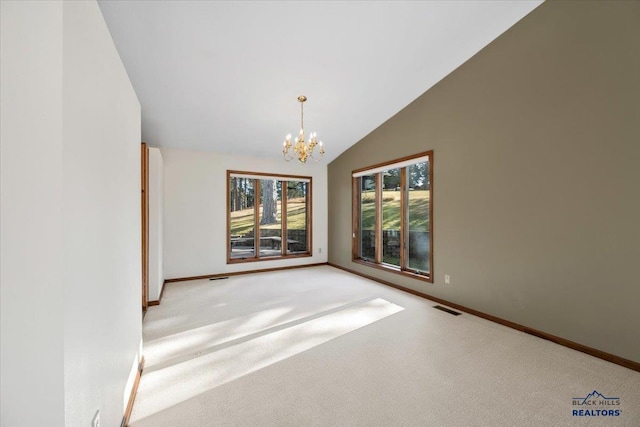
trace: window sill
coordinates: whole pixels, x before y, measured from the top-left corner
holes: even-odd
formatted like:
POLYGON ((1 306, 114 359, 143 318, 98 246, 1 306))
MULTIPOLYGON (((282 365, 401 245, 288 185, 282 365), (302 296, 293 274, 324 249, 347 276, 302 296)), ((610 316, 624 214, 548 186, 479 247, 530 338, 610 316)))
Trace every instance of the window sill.
POLYGON ((307 252, 306 253, 292 254, 281 256, 264 257, 258 258, 253 257, 249 258, 237 258, 227 259, 227 264, 235 264, 251 262, 270 261, 279 260, 294 259, 298 258, 311 257, 311 253, 307 252))
POLYGON ((391 266, 389 265, 379 264, 359 258, 355 258, 351 260, 356 263, 377 269, 407 277, 425 282, 433 283, 432 274, 427 275, 414 273, 410 271, 402 270, 398 267, 391 266))

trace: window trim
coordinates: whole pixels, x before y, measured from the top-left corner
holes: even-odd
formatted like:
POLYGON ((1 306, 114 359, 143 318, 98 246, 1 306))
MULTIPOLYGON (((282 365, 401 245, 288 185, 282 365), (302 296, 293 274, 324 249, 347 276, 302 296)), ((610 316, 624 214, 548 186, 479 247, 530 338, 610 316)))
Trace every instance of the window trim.
POLYGON ((420 153, 358 169, 352 171, 352 262, 432 283, 434 282, 434 262, 433 211, 434 189, 433 182, 434 160, 433 150, 420 153), (409 196, 407 189, 407 167, 428 160, 429 166, 429 273, 419 273, 415 270, 402 268, 407 264, 407 247, 408 225, 407 220, 409 196), (400 266, 382 263, 382 190, 382 172, 386 170, 400 168, 401 206, 401 223, 400 266), (376 178, 375 201, 376 218, 375 229, 376 242, 375 249, 375 260, 366 260, 360 256, 360 223, 361 207, 359 179, 363 176, 373 174, 376 178))
MULTIPOLYGON (((312 238, 312 223, 313 219, 312 210, 312 200, 313 196, 312 189, 312 177, 294 175, 232 170, 227 170, 226 179, 226 203, 227 219, 226 230, 227 264, 280 260, 307 257, 311 257, 313 253, 312 238), (240 177, 254 179, 254 194, 260 194, 261 188, 260 179, 272 179, 284 182, 294 181, 299 182, 306 182, 308 186, 306 198, 306 229, 307 251, 293 254, 287 253, 287 244, 281 244, 281 254, 278 256, 259 257, 260 245, 260 214, 259 216, 260 204, 259 199, 254 204, 254 256, 250 258, 231 258, 231 190, 230 186, 232 177, 240 177)), ((286 240, 287 232, 287 190, 286 185, 282 185, 281 208, 281 234, 286 240)))

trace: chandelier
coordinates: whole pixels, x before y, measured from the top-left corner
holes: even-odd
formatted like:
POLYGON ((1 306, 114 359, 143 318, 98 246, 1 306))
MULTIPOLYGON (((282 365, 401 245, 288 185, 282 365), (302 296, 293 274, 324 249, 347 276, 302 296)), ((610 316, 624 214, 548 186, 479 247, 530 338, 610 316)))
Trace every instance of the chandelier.
POLYGON ((282 151, 285 160, 290 161, 296 158, 302 163, 306 163, 308 159, 312 159, 315 161, 319 161, 325 153, 322 141, 318 141, 315 131, 310 133, 308 142, 306 144, 303 121, 303 106, 308 97, 302 95, 297 98, 301 106, 301 125, 300 132, 293 142, 291 140, 292 134, 287 134, 282 151), (314 149, 319 146, 317 157, 314 153, 314 149))

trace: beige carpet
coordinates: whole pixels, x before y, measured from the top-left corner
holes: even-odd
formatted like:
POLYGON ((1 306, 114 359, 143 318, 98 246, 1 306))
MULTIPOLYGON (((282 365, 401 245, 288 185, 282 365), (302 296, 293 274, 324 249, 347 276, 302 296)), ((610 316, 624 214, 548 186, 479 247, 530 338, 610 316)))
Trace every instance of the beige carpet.
POLYGON ((327 266, 239 276, 217 281, 202 280, 167 285, 161 306, 150 307, 144 321, 144 347, 145 363, 130 423, 131 427, 198 426, 606 426, 640 426, 640 373, 630 370, 467 314, 456 316, 434 309, 434 303, 327 266), (595 390, 607 398, 619 397, 619 406, 572 406, 572 398, 585 398, 595 390), (620 410, 619 416, 572 416, 572 410, 620 410))

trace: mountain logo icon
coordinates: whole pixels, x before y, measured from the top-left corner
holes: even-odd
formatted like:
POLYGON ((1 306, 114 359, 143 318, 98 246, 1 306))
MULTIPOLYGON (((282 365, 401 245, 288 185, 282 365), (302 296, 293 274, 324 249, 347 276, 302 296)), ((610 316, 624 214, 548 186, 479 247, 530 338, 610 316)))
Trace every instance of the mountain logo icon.
POLYGON ((585 405, 588 401, 593 400, 602 400, 606 401, 611 400, 619 400, 619 397, 607 397, 605 396, 601 393, 594 389, 594 390, 585 397, 583 398, 584 397, 573 398, 573 400, 581 402, 577 404, 581 405, 585 405))

